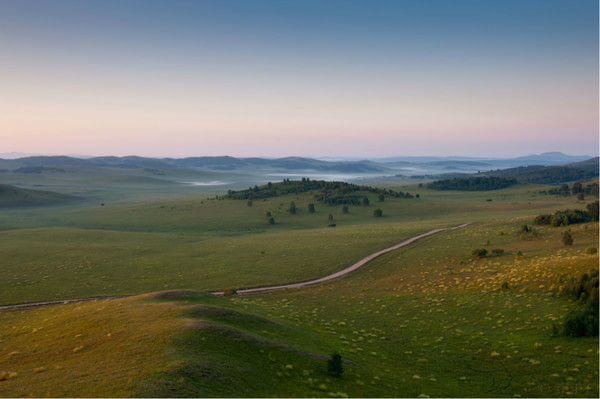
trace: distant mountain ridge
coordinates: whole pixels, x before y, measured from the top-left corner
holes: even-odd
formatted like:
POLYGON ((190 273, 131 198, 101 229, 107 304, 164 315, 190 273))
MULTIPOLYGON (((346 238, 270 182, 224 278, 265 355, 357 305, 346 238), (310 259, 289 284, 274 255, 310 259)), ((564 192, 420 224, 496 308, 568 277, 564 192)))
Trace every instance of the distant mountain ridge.
POLYGON ((309 158, 291 157, 273 159, 257 158, 237 158, 228 156, 204 157, 191 157, 178 159, 172 158, 150 158, 134 156, 117 157, 113 156, 97 157, 84 159, 66 156, 31 156, 10 160, 12 164, 19 167, 69 166, 107 167, 132 169, 143 168, 170 168, 179 167, 204 168, 216 170, 233 170, 247 168, 270 168, 288 170, 301 170, 330 171, 350 173, 380 173, 387 168, 366 161, 358 162, 329 162, 309 158))
MULTIPOLYGON (((270 173, 309 172, 321 172, 349 174, 374 174, 404 176, 413 176, 421 174, 424 169, 433 170, 432 174, 438 175, 446 173, 486 173, 491 176, 503 174, 497 171, 518 167, 524 168, 536 166, 547 167, 567 164, 570 168, 586 171, 585 177, 597 172, 598 157, 594 158, 568 155, 558 152, 552 152, 536 155, 530 155, 516 158, 496 159, 458 157, 398 157, 375 160, 343 161, 330 161, 304 157, 262 158, 257 157, 239 158, 228 156, 206 156, 179 158, 157 158, 134 156, 107 156, 84 158, 69 156, 30 156, 13 159, 0 159, 0 169, 29 173, 43 173, 46 169, 65 166, 130 169, 157 168, 194 168, 218 171, 256 171, 270 173)), ((530 169, 527 173, 534 171, 530 169)))

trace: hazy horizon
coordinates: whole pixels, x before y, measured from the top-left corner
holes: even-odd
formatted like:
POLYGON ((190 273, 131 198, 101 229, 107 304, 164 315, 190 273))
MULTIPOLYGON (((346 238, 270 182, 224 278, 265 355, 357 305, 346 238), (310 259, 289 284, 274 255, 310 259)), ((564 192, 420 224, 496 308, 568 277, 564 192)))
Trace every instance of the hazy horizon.
POLYGON ((0 45, 4 61, 0 66, 0 132, 3 152, 164 157, 181 158, 191 156, 280 157, 284 156, 370 158, 401 156, 513 157, 557 151, 594 156, 598 155, 598 1, 534 0, 484 2, 471 0, 441 1, 258 1, 189 1, 135 0, 122 2, 7 0, 0 2, 0 33, 5 39, 0 45))

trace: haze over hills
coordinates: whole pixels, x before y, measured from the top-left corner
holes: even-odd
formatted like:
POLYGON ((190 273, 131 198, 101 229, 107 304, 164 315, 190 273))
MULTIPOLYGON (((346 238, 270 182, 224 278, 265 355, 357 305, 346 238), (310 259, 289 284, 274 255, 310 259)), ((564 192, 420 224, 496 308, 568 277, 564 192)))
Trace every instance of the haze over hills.
POLYGON ((445 157, 400 157, 348 161, 340 160, 335 161, 301 157, 267 158, 240 158, 228 156, 206 156, 179 158, 158 158, 134 156, 117 157, 113 156, 89 157, 61 156, 37 156, 17 157, 8 156, 0 159, 0 165, 7 169, 16 169, 26 167, 55 166, 59 165, 120 168, 143 168, 154 167, 171 168, 175 167, 202 168, 218 170, 262 169, 289 170, 307 170, 352 173, 372 173, 391 172, 403 167, 416 166, 422 169, 429 167, 433 169, 475 171, 533 165, 550 166, 585 161, 591 158, 590 156, 574 156, 556 152, 550 152, 537 155, 531 155, 514 158, 489 158, 445 157), (7 160, 11 162, 2 162, 7 160))

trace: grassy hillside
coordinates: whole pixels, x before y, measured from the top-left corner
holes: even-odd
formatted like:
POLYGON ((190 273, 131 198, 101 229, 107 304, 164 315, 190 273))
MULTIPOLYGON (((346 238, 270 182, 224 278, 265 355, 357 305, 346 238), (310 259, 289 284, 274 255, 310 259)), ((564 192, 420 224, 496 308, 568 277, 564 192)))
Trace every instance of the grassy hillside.
POLYGON ((552 330, 576 304, 558 293, 565 276, 576 275, 598 266, 598 255, 587 255, 585 249, 598 243, 598 223, 571 226, 575 244, 567 248, 559 241, 564 228, 541 227, 536 236, 523 236, 519 227, 531 221, 526 217, 477 224, 460 230, 449 231, 384 256, 357 273, 339 281, 305 289, 228 299, 191 291, 162 293, 151 298, 134 298, 4 312, 0 332, 2 340, 0 368, 14 374, 0 385, 0 395, 67 396, 260 396, 352 396, 363 397, 392 396, 492 396, 598 397, 598 338, 569 338, 552 330), (340 351, 345 362, 343 375, 335 378, 326 372, 326 362, 333 351, 340 351), (470 255, 473 247, 504 248, 503 256, 477 258, 470 255), (98 355, 120 350, 117 358, 98 355))
POLYGON ((8 208, 0 214, 4 285, 0 293, 0 304, 112 294, 136 294, 170 290, 176 291, 139 297, 0 312, 0 396, 203 396, 214 397, 321 396, 393 397, 436 396, 510 397, 515 396, 598 397, 598 337, 572 338, 561 334, 564 317, 578 304, 559 293, 564 281, 598 267, 598 256, 587 249, 598 246, 598 223, 586 223, 562 227, 534 226, 535 232, 523 233, 522 225, 533 225, 534 216, 566 209, 584 209, 593 198, 580 201, 574 196, 540 195, 543 186, 521 185, 489 192, 436 191, 415 185, 391 189, 420 195, 416 198, 379 197, 377 192, 361 191, 371 205, 349 205, 349 212, 314 200, 318 190, 253 200, 207 199, 205 193, 176 198, 189 192, 167 193, 175 186, 144 181, 146 193, 130 200, 79 203, 75 206, 8 208), (383 256, 349 277, 319 286, 252 296, 222 298, 198 291, 266 285, 305 280, 334 272, 373 252, 430 229, 463 223, 474 222, 466 228, 444 232, 383 256), (345 373, 339 378, 326 373, 326 361, 334 350, 343 354, 345 373), (502 255, 479 257, 471 255, 475 248, 503 249, 502 255), (570 229, 574 244, 566 247, 560 237, 570 229), (292 200, 298 208, 295 215, 288 212, 292 200), (383 210, 382 218, 372 215, 375 208, 383 210), (308 212, 308 203, 315 203, 315 213, 308 212), (267 211, 276 221, 269 225, 267 211), (331 214, 337 227, 329 227, 331 214))
POLYGON ((50 191, 46 191, 26 189, 4 184, 0 184, 0 208, 34 206, 42 206, 62 204, 79 199, 81 199, 74 196, 62 194, 50 191))

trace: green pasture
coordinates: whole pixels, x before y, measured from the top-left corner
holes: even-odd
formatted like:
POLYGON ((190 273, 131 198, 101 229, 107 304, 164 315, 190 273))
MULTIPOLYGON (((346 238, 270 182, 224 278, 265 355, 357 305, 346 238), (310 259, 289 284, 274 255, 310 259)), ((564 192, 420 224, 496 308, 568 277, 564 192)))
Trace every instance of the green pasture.
POLYGON ((213 290, 277 284, 311 279, 342 269, 370 253, 434 228, 526 213, 533 214, 569 207, 584 207, 585 203, 576 201, 569 197, 536 196, 531 187, 521 186, 489 194, 424 192, 422 198, 377 200, 376 195, 370 195, 371 206, 349 206, 349 213, 343 214, 341 206, 328 206, 315 201, 311 192, 253 201, 251 206, 245 201, 200 198, 170 199, 139 203, 124 202, 67 206, 6 209, 1 212, 0 251, 3 261, 5 287, 0 294, 1 304, 113 294, 135 294, 160 290, 183 288, 213 290), (293 215, 287 210, 293 200, 299 210, 293 215), (372 216, 375 208, 383 209, 383 217, 372 216), (308 205, 311 201, 316 207, 316 213, 308 213, 308 205), (267 211, 275 218, 275 225, 268 224, 267 211), (337 227, 328 227, 330 214, 337 227))
MULTIPOLYGON (((0 312, 0 396, 169 396, 414 397, 422 395, 454 397, 598 397, 598 338, 572 338, 559 334, 564 316, 578 304, 558 293, 565 279, 598 268, 598 255, 587 255, 586 248, 598 246, 598 223, 589 223, 564 227, 534 226, 535 233, 522 233, 522 224, 532 226, 535 215, 570 208, 584 209, 591 200, 538 194, 545 186, 521 185, 490 192, 435 191, 413 185, 392 187, 421 197, 380 201, 370 193, 370 207, 350 206, 346 215, 340 206, 326 206, 314 200, 312 192, 252 201, 216 200, 209 187, 194 188, 173 183, 174 176, 151 175, 139 180, 139 170, 112 176, 89 176, 73 173, 73 177, 21 176, 23 187, 85 196, 84 200, 71 204, 0 209, 0 253, 3 281, 0 304, 107 295, 175 291, 148 296, 0 312), (251 296, 215 297, 205 291, 267 285, 306 280, 335 272, 371 253, 425 231, 472 221, 468 227, 443 232, 382 256, 348 277, 318 286, 251 296), (343 354, 345 373, 339 378, 325 371, 326 360, 334 350, 343 354), (503 255, 479 258, 471 255, 474 248, 503 249, 503 255), (570 229, 575 244, 565 247, 560 236, 570 229), (296 215, 287 212, 292 200, 299 209, 296 215), (372 216, 375 208, 383 209, 383 217, 372 216), (267 211, 275 218, 275 225, 268 224, 267 211), (317 212, 307 212, 311 201, 317 212), (329 227, 331 214, 336 227, 329 227)), ((191 179, 195 172, 173 172, 191 179)))
POLYGON ((137 394, 165 396, 171 388, 185 396, 305 396, 416 397, 420 395, 452 397, 598 397, 598 338, 571 338, 560 334, 563 317, 577 304, 558 294, 563 277, 582 273, 598 267, 598 256, 586 254, 585 249, 598 241, 598 223, 571 227, 575 242, 574 247, 564 247, 560 240, 561 227, 544 229, 535 240, 520 236, 519 228, 527 219, 520 218, 510 221, 496 221, 447 232, 381 257, 366 268, 344 279, 319 286, 253 296, 214 299, 192 294, 170 300, 185 299, 194 306, 188 315, 197 320, 196 327, 182 334, 173 346, 186 360, 184 364, 142 382, 137 394), (346 361, 344 374, 338 378, 325 373, 326 358, 334 351, 339 351, 346 361), (499 245, 506 250, 503 256, 475 259, 469 252, 473 246, 499 245), (509 281, 508 289, 501 288, 504 281, 509 281))

